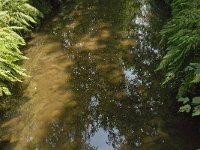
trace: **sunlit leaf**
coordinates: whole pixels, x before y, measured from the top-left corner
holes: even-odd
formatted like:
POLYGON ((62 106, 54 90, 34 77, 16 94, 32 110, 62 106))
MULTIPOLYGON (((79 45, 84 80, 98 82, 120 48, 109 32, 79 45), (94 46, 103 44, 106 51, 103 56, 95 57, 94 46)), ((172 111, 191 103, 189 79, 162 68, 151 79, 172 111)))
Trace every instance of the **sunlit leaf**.
POLYGON ((189 102, 189 98, 187 97, 184 98, 182 97, 178 99, 179 102, 183 102, 183 104, 187 104, 185 103, 189 102))
POLYGON ((190 112, 191 108, 192 107, 188 104, 185 105, 180 107, 179 112, 190 112))
POLYGON ((200 115, 200 105, 196 106, 195 106, 193 111, 192 116, 196 116, 200 115))
POLYGON ((11 95, 11 94, 7 85, 10 82, 22 82, 22 78, 26 76, 27 76, 25 71, 22 67, 18 65, 18 61, 22 60, 27 59, 20 50, 20 46, 25 45, 25 41, 22 36, 21 32, 25 32, 29 31, 32 25, 36 23, 38 17, 42 17, 42 15, 37 9, 30 5, 28 0, 0 0, 0 96, 7 95, 11 95))
POLYGON ((195 104, 200 104, 200 97, 195 97, 192 99, 192 103, 195 104))

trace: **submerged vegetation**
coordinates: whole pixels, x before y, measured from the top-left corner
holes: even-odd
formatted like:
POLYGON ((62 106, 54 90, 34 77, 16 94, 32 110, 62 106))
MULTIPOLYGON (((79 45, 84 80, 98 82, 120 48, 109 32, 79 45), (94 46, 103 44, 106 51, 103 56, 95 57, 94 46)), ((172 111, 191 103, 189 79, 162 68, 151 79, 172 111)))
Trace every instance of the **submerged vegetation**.
POLYGON ((181 106, 179 111, 184 112, 188 112, 192 111, 192 116, 200 115, 200 98, 198 95, 200 79, 200 57, 199 53, 200 41, 200 1, 198 0, 186 1, 188 0, 175 0, 171 1, 167 0, 165 1, 171 5, 172 13, 172 18, 163 28, 161 32, 162 39, 161 43, 166 46, 167 52, 160 64, 157 70, 161 70, 166 69, 166 76, 163 85, 174 79, 181 82, 178 83, 179 87, 177 98, 179 102, 182 102, 183 106, 181 106))

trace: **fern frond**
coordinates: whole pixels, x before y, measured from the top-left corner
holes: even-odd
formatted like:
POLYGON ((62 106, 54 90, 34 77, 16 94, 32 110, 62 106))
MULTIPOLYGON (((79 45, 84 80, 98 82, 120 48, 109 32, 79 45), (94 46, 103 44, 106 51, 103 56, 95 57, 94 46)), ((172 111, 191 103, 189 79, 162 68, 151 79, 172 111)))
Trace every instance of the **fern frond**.
MULTIPOLYGON (((27 0, 0 0, 0 12, 3 12, 4 13, 4 17, 5 21, 3 22, 4 24, 4 28, 7 24, 7 26, 16 26, 21 27, 26 31, 30 31, 29 28, 31 27, 31 23, 35 24, 39 17, 43 17, 42 13, 40 12, 35 8, 29 4, 27 0)), ((3 19, 0 19, 0 23, 1 21, 3 19)), ((0 25, 1 27, 2 25, 2 24, 0 25)), ((0 14, 1 16, 1 13, 0 14)))
POLYGON ((7 84, 5 84, 2 82, 0 82, 0 96, 3 96, 3 94, 7 95, 11 95, 11 93, 9 89, 6 85, 7 84))
POLYGON ((25 45, 25 42, 23 38, 19 33, 22 31, 29 31, 33 24, 36 24, 37 21, 42 15, 37 9, 30 5, 28 0, 0 0, 0 97, 4 94, 8 95, 12 95, 11 94, 7 85, 7 83, 12 82, 22 82, 22 78, 26 76, 26 70, 19 66, 17 63, 21 60, 27 59, 22 53, 20 50, 20 46, 25 45))
POLYGON ((199 86, 200 80, 200 62, 198 54, 197 56, 200 46, 200 0, 194 0, 190 1, 186 0, 172 0, 171 4, 172 10, 172 19, 165 25, 160 33, 162 38, 160 43, 166 46, 167 51, 165 55, 159 65, 157 70, 161 70, 165 69, 167 72, 163 84, 167 83, 179 74, 182 77, 177 96, 178 102, 182 102, 183 106, 181 107, 179 111, 184 112, 188 112, 192 111, 192 116, 200 115, 200 97, 196 97, 191 100, 186 96, 190 93, 190 97, 197 96, 191 93, 192 88, 195 91, 194 87, 199 86), (194 101, 197 102, 197 99, 199 103, 194 106, 193 103, 194 101))
POLYGON ((173 16, 172 20, 167 23, 163 28, 161 32, 162 39, 161 42, 163 44, 167 47, 167 52, 166 54, 163 58, 157 69, 158 70, 167 69, 167 74, 165 79, 164 84, 171 80, 183 67, 183 65, 190 54, 194 53, 194 50, 198 48, 200 45, 200 12, 200 2, 195 2, 198 0, 193 0, 192 2, 184 0, 174 0, 172 4, 173 10, 173 16))

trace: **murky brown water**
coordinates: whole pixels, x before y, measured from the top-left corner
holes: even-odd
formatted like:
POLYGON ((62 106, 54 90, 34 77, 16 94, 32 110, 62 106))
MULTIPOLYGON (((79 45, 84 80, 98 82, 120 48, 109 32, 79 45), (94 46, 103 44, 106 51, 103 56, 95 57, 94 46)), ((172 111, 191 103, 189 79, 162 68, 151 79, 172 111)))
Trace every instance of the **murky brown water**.
POLYGON ((27 50, 25 50, 26 56, 31 58, 23 64, 31 77, 26 80, 23 85, 24 87, 23 95, 19 100, 26 101, 15 111, 17 115, 12 115, 5 120, 1 125, 1 129, 0 136, 2 141, 6 141, 2 149, 31 150, 55 150, 156 150, 193 150, 198 147, 198 138, 195 132, 189 131, 195 127, 188 123, 171 108, 172 96, 172 91, 166 88, 161 90, 160 86, 161 78, 154 71, 162 55, 162 50, 158 47, 159 39, 159 31, 166 16, 164 7, 152 1, 144 0, 77 0, 63 7, 63 10, 38 32, 33 34, 33 39, 28 43, 27 50))

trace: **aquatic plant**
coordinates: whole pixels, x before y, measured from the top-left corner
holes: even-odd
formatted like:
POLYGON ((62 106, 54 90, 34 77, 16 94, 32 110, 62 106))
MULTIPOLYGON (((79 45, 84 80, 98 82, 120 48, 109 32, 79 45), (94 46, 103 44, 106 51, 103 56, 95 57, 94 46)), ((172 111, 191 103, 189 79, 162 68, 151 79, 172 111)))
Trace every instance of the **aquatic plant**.
POLYGON ((27 76, 24 69, 18 65, 18 61, 26 59, 23 55, 19 48, 23 45, 25 45, 25 42, 22 35, 27 32, 29 32, 32 27, 32 25, 36 23, 38 18, 43 16, 42 15, 35 7, 34 7, 30 5, 28 0, 0 0, 0 96, 4 95, 2 94, 11 95, 11 93, 8 87, 9 83, 20 82, 22 81, 22 77, 27 76))
POLYGON ((200 0, 194 0, 190 1, 186 0, 172 0, 171 4, 172 14, 172 18, 163 28, 161 32, 162 39, 161 43, 166 46, 167 53, 166 53, 157 69, 158 70, 162 70, 166 69, 166 75, 164 80, 163 85, 175 78, 177 79, 181 79, 181 82, 177 96, 178 101, 182 102, 184 106, 180 107, 180 112, 190 112, 192 109, 193 116, 200 115, 200 103, 199 99, 197 100, 198 96, 195 91, 194 87, 198 87, 200 82, 200 61, 198 51, 199 53, 200 39, 200 0))

